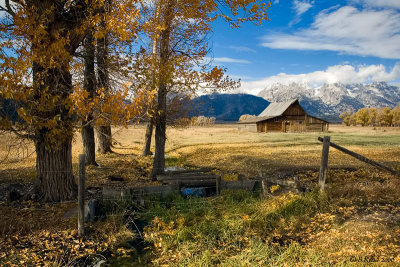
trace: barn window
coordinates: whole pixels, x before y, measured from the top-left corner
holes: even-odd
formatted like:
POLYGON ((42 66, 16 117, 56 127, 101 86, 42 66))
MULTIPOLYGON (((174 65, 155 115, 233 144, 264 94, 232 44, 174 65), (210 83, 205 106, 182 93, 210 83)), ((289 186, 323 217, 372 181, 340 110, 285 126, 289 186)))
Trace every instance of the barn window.
POLYGON ((274 120, 274 122, 278 122, 279 118, 278 120, 278 117, 275 117, 274 120))
POLYGON ((303 121, 298 121, 298 124, 303 124, 303 121))

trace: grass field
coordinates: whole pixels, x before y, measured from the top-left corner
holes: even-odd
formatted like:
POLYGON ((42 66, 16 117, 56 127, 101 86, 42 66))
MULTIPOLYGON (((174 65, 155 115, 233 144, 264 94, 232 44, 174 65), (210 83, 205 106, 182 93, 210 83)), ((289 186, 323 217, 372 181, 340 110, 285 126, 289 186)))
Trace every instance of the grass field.
MULTIPOLYGON (((178 197, 149 206, 136 217, 147 225, 142 235, 148 243, 147 253, 138 253, 122 249, 120 254, 113 252, 116 256, 115 265, 132 264, 143 265, 214 266, 302 265, 327 266, 331 264, 370 266, 370 262, 379 265, 395 265, 394 261, 400 261, 400 179, 332 149, 329 156, 328 187, 326 194, 321 195, 314 189, 317 184, 322 145, 318 140, 317 136, 330 135, 333 142, 400 171, 400 128, 348 127, 331 124, 329 133, 306 133, 296 134, 239 132, 234 125, 216 125, 208 127, 172 128, 167 130, 166 159, 167 166, 185 166, 208 167, 225 174, 224 179, 235 179, 239 173, 249 178, 283 173, 297 177, 309 188, 305 194, 279 193, 279 188, 270 188, 274 196, 264 197, 243 192, 224 192, 220 198, 200 199, 185 199, 178 197)), ((139 125, 114 130, 114 154, 98 155, 99 168, 87 167, 88 186, 99 186, 107 184, 122 186, 152 183, 148 179, 152 157, 139 157, 143 144, 145 128, 139 125), (126 180, 122 185, 107 179, 108 175, 120 175, 126 180)), ((20 244, 11 237, 19 235, 19 240, 35 239, 45 231, 60 238, 73 235, 74 221, 62 220, 58 215, 75 204, 68 203, 46 207, 33 203, 9 204, 1 201, 1 214, 7 214, 0 224, 4 249, 20 244), (43 220, 42 216, 54 215, 54 219, 43 220), (26 225, 27 219, 34 220, 34 224, 26 225), (19 220, 15 220, 13 213, 19 214, 19 220)), ((35 162, 33 145, 28 142, 17 141, 14 137, 7 135, 0 139, 0 186, 11 182, 33 183, 35 174, 35 162)), ((92 249, 88 242, 99 244, 98 250, 116 251, 124 247, 122 241, 132 237, 122 221, 109 220, 93 224, 85 246, 70 254, 71 263, 79 254, 90 255, 91 251, 85 251, 84 247, 92 249), (105 243, 110 247, 99 246, 105 243)), ((74 170, 76 171, 78 155, 82 151, 79 133, 73 143, 74 170)), ((24 247, 16 247, 13 261, 18 262, 24 247)), ((34 256, 28 253, 25 262, 33 262, 34 256)), ((35 253, 36 257, 44 257, 39 248, 35 253)), ((55 257, 58 263, 66 262, 63 257, 55 257)), ((47 240, 52 247, 59 248, 53 243, 47 240)), ((72 244, 77 240, 76 236, 71 239, 72 244)))

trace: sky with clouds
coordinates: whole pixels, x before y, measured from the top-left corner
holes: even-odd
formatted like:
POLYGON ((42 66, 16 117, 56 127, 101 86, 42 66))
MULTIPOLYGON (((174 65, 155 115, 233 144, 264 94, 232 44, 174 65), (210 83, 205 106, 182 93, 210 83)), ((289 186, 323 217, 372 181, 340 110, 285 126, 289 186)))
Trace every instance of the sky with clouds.
POLYGON ((248 24, 239 29, 232 29, 223 22, 215 22, 215 30, 211 37, 212 51, 210 57, 214 58, 214 64, 226 67, 229 75, 235 78, 241 78, 242 82, 241 91, 256 94, 266 86, 277 82, 284 83, 299 82, 308 83, 312 86, 318 86, 326 82, 361 83, 368 83, 376 81, 383 81, 400 85, 400 0, 340 0, 336 1, 326 0, 273 0, 269 11, 270 21, 264 22, 262 27, 248 24))

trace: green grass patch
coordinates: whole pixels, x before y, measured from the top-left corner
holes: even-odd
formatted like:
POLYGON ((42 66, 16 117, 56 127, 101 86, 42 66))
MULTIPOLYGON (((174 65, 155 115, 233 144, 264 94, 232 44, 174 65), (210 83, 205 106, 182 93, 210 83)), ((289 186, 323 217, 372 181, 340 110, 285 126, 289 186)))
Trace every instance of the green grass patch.
POLYGON ((313 259, 317 261, 321 258, 317 255, 311 256, 298 245, 295 239, 287 235, 279 234, 286 226, 297 227, 292 223, 301 224, 299 218, 311 217, 327 208, 326 199, 315 192, 299 195, 289 194, 266 199, 245 191, 224 191, 220 197, 207 199, 201 198, 184 198, 176 195, 168 204, 158 203, 148 208, 141 219, 149 222, 149 226, 145 230, 145 239, 154 245, 155 264, 166 264, 176 266, 209 266, 213 265, 232 266, 242 266, 255 265, 270 262, 281 264, 287 263, 294 259, 300 261, 313 259), (278 235, 282 240, 276 240, 278 235))

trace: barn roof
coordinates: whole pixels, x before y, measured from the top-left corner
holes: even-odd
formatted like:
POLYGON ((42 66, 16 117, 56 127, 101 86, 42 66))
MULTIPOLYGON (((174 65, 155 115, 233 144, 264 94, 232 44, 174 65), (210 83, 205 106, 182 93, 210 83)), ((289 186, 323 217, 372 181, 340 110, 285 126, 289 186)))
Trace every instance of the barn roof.
POLYGON ((284 102, 280 102, 270 103, 266 109, 260 114, 259 113, 258 117, 274 117, 281 116, 291 105, 297 101, 299 100, 297 99, 293 99, 295 100, 291 100, 284 102))
MULTIPOLYGON (((293 104, 299 101, 298 99, 292 99, 292 100, 281 102, 270 103, 267 108, 256 117, 247 119, 248 120, 241 121, 237 123, 241 124, 247 124, 260 122, 266 120, 277 117, 282 116, 285 111, 293 104)), ((307 116, 315 118, 323 121, 328 123, 328 121, 312 116, 311 116, 307 114, 307 116)))

